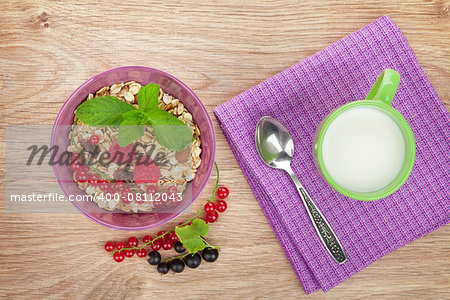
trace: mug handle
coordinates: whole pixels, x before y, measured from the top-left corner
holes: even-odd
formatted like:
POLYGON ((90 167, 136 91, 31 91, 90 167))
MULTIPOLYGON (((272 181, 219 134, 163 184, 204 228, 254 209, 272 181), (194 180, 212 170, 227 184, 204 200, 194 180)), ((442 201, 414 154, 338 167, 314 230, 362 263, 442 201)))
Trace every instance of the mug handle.
POLYGON ((400 81, 400 74, 396 71, 392 69, 385 69, 378 77, 365 99, 366 100, 374 100, 381 101, 390 106, 392 102, 400 81))

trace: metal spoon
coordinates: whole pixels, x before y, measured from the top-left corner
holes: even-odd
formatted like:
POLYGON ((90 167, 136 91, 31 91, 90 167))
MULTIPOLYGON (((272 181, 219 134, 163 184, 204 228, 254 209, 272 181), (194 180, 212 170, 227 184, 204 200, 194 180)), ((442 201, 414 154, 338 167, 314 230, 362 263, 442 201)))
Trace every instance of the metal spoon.
POLYGON ((344 263, 347 259, 346 255, 338 239, 330 226, 322 214, 299 181, 297 177, 291 168, 290 164, 294 153, 294 146, 292 136, 284 126, 277 120, 267 116, 260 119, 257 125, 255 141, 258 152, 263 161, 271 167, 284 170, 288 173, 296 186, 299 194, 308 212, 310 218, 323 244, 333 258, 340 264, 344 263))

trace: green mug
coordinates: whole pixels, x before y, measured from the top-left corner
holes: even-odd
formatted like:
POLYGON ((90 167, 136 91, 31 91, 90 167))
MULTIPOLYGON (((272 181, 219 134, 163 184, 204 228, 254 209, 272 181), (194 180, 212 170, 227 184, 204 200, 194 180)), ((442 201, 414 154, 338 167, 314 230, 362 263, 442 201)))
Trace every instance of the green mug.
POLYGON ((386 69, 379 76, 365 99, 351 102, 340 107, 331 112, 321 123, 315 135, 313 152, 317 168, 329 184, 340 193, 353 199, 366 201, 377 200, 385 197, 395 192, 402 186, 409 176, 414 165, 416 149, 414 135, 409 125, 403 116, 391 106, 392 101, 396 92, 400 79, 399 73, 391 69, 386 69))

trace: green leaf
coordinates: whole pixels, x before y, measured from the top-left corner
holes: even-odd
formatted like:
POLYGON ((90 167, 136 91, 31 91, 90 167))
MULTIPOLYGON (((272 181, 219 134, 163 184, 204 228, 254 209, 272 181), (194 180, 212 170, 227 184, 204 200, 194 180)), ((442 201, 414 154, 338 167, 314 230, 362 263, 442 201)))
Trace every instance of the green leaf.
POLYGON ((184 122, 167 112, 159 109, 147 113, 151 124, 155 132, 158 142, 162 145, 171 150, 179 151, 183 150, 192 143, 193 139, 192 131, 184 122))
POLYGON ((190 228, 184 227, 186 228, 176 228, 175 231, 184 247, 186 248, 188 252, 193 253, 195 253, 204 249, 205 245, 202 239, 191 231, 190 228))
POLYGON ((199 219, 195 219, 192 221, 192 225, 190 225, 191 229, 192 230, 198 234, 200 236, 205 236, 208 234, 209 230, 209 225, 203 220, 199 219))
POLYGON ((192 225, 181 227, 176 227, 175 232, 178 237, 183 245, 188 251, 190 253, 195 253, 202 250, 207 247, 203 240, 200 236, 206 236, 209 231, 209 226, 204 220, 198 219, 194 219, 192 225))
POLYGON ((159 109, 158 107, 159 93, 160 89, 160 85, 153 83, 152 83, 142 87, 139 91, 137 96, 139 109, 143 111, 144 112, 148 113, 154 110, 159 109))
POLYGON ((137 110, 135 107, 122 101, 117 98, 109 96, 100 97, 85 101, 79 105, 75 111, 75 115, 85 124, 90 125, 119 125, 122 123, 123 119, 122 115, 127 112, 137 110))
POLYGON ((133 125, 148 125, 149 123, 149 118, 146 113, 143 112, 139 110, 135 110, 124 113, 123 116, 124 120, 133 125))
POLYGON ((118 143, 120 147, 125 147, 137 139, 144 135, 145 131, 145 126, 149 121, 148 116, 144 113, 138 110, 134 110, 123 114, 123 120, 119 128, 118 139, 118 143))

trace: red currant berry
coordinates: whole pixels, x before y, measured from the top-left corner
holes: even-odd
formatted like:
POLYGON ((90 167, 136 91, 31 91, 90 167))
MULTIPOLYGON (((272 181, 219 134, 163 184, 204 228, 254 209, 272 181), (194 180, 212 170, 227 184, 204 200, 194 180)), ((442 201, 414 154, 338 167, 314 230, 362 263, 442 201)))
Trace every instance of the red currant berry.
POLYGON ((130 193, 132 193, 132 190, 129 188, 126 187, 122 189, 121 192, 122 195, 126 196, 130 193))
POLYGON ((125 259, 125 255, 122 252, 118 251, 114 253, 113 257, 116 262, 120 262, 124 260, 125 259))
POLYGON ((143 243, 147 244, 148 243, 154 239, 149 235, 147 235, 143 237, 143 243))
POLYGON ((217 195, 219 199, 224 199, 228 197, 229 193, 229 192, 228 188, 224 187, 219 187, 219 189, 217 191, 217 195))
POLYGON ((109 241, 109 242, 106 243, 104 247, 107 252, 110 252, 114 250, 115 246, 115 244, 114 243, 109 241))
POLYGON ((176 186, 169 186, 167 190, 167 194, 170 196, 173 196, 177 194, 177 190, 176 186))
POLYGON ((216 205, 212 202, 208 202, 204 205, 204 209, 207 214, 213 213, 216 209, 216 205))
POLYGON ((80 165, 81 164, 83 163, 83 160, 80 154, 81 153, 75 152, 73 152, 71 158, 70 163, 71 161, 71 165, 72 164, 76 163, 80 165))
POLYGON ((208 214, 207 214, 205 219, 209 222, 207 223, 212 223, 216 222, 216 221, 218 218, 218 212, 216 211, 212 212, 214 213, 208 214))
POLYGON ((80 165, 76 162, 70 164, 70 168, 74 171, 78 171, 80 169, 80 165))
POLYGON ((179 239, 175 232, 171 232, 169 236, 169 238, 172 243, 177 243, 175 242, 179 241, 179 239))
POLYGON ((121 190, 121 192, 120 196, 122 200, 122 202, 126 204, 127 203, 131 203, 133 198, 131 189, 127 188, 125 188, 121 190))
POLYGON ((209 223, 206 217, 206 216, 201 220, 205 221, 206 225, 207 224, 209 223))
POLYGON ((139 241, 136 237, 132 236, 133 237, 128 238, 127 243, 129 247, 137 247, 138 243, 139 245, 139 241))
POLYGON ((90 171, 90 169, 88 165, 86 164, 81 164, 79 168, 80 171, 86 172, 86 173, 90 171))
POLYGON ((80 170, 78 171, 77 171, 75 176, 77 181, 80 182, 86 182, 88 179, 88 174, 85 172, 80 170))
POLYGON ((165 206, 165 202, 161 201, 154 201, 153 204, 155 208, 163 207, 165 206))
POLYGON ((133 257, 135 253, 135 249, 131 249, 129 250, 124 250, 124 255, 129 258, 133 257))
POLYGON ((104 191, 105 202, 106 201, 110 201, 115 199, 116 198, 115 193, 116 195, 115 191, 109 188, 108 190, 104 191))
POLYGON ((118 250, 122 250, 120 249, 125 248, 125 243, 123 242, 118 242, 116 245, 116 249, 118 250))
POLYGON ((165 250, 169 250, 173 247, 173 243, 169 240, 168 239, 164 239, 162 244, 162 248, 165 250))
POLYGON ((124 187, 125 189, 125 185, 124 181, 118 180, 119 181, 114 182, 113 187, 116 191, 121 191, 124 187))
POLYGON ((217 211, 222 213, 223 212, 227 209, 227 203, 223 200, 219 200, 221 201, 218 201, 216 205, 216 209, 217 211))
POLYGON ((139 257, 141 257, 141 258, 146 256, 147 254, 147 250, 142 248, 143 249, 139 249, 136 251, 136 255, 139 257))
POLYGON ((100 183, 100 179, 98 175, 92 174, 94 175, 90 175, 88 181, 91 184, 95 186, 96 186, 100 183))
POLYGON ((161 246, 161 244, 162 244, 160 240, 157 240, 153 242, 151 246, 151 247, 153 251, 157 251, 160 250, 161 246))
POLYGON ((157 191, 156 186, 152 185, 149 185, 147 188, 147 192, 148 194, 152 194, 152 195, 156 194, 157 191))
MULTIPOLYGON (((167 232, 163 231, 159 231, 157 234, 157 236, 161 236, 165 234, 167 232)), ((166 236, 162 237, 163 238, 166 236)))
POLYGON ((90 144, 95 145, 97 145, 99 143, 100 139, 101 138, 97 135, 92 135, 89 140, 90 144))
POLYGON ((142 194, 137 194, 132 198, 134 199, 136 203, 140 204, 144 203, 145 199, 144 196, 140 195, 142 194))
POLYGON ((110 185, 109 181, 105 180, 101 180, 99 183, 99 188, 104 191, 105 191, 109 190, 110 186, 110 185))

